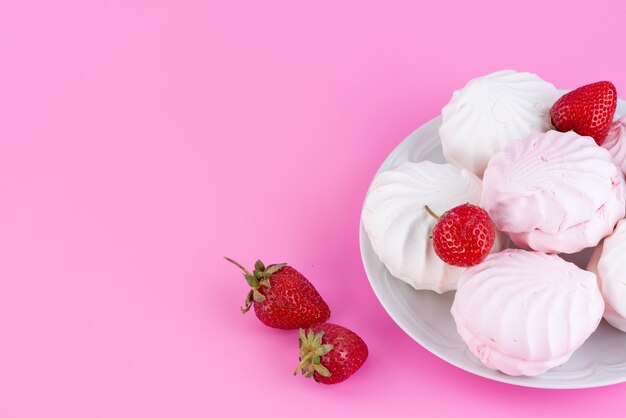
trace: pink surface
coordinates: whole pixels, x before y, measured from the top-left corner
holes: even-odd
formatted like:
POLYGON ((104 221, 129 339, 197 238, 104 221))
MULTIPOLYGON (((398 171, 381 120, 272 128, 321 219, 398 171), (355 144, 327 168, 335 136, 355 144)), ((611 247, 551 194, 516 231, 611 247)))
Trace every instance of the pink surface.
POLYGON ((437 114, 453 92, 470 78, 505 67, 535 72, 563 89, 606 78, 626 95, 623 31, 626 3, 595 1, 591 10, 565 10, 572 1, 479 2, 335 1, 300 2, 112 1, 21 1, 0 3, 0 369, 0 417, 215 417, 286 416, 431 416, 477 414, 484 417, 580 416, 616 412, 623 404, 624 385, 580 391, 546 391, 509 386, 465 373, 436 358, 407 337, 384 312, 366 281, 358 248, 359 213, 366 189, 380 162, 408 133, 437 114), (290 375, 297 362, 296 333, 263 328, 253 316, 238 313, 247 289, 241 275, 221 258, 227 254, 249 265, 259 256, 269 262, 287 261, 308 275, 333 309, 332 320, 358 331, 370 346, 370 359, 358 374, 339 386, 327 387, 290 375))

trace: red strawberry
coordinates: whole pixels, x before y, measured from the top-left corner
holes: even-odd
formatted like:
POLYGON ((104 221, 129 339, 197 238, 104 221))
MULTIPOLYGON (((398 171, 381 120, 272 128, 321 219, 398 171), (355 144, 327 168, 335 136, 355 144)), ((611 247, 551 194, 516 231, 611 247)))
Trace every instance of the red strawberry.
POLYGON ((251 274, 246 268, 233 260, 225 257, 227 261, 231 262, 243 270, 245 279, 252 288, 246 297, 245 306, 241 309, 244 314, 254 305, 255 314, 261 322, 270 327, 282 329, 295 329, 325 322, 330 316, 330 311, 328 306, 310 282, 298 271, 284 263, 265 266, 260 260, 256 261, 254 270, 251 274))
POLYGON ((593 137, 597 144, 601 145, 606 138, 616 109, 617 97, 615 86, 610 81, 602 81, 580 87, 564 95, 551 107, 550 114, 552 123, 556 130, 563 132, 572 130, 580 135, 593 137))
POLYGON ((296 375, 300 370, 308 378, 313 377, 318 383, 331 384, 338 383, 347 379, 361 367, 368 357, 368 347, 358 335, 344 327, 329 323, 314 326, 307 330, 301 329, 299 333, 300 342, 300 362, 294 374, 296 375))
POLYGON ((445 262, 454 266, 467 267, 481 263, 489 253, 495 241, 496 230, 486 211, 480 207, 470 204, 463 204, 448 211, 441 217, 437 216, 427 205, 426 210, 438 220, 433 230, 433 243, 436 254, 445 262))

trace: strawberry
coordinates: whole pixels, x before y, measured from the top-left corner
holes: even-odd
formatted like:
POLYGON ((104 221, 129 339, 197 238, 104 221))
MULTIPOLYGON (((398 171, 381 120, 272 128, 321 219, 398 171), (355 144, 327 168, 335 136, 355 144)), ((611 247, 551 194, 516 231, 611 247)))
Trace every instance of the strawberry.
POLYGON ((564 95, 554 103, 550 111, 551 121, 556 130, 563 132, 572 130, 580 135, 593 137, 597 144, 601 145, 606 138, 616 109, 617 97, 615 86, 610 81, 602 81, 580 87, 564 95))
POLYGON ((295 376, 300 371, 308 378, 313 377, 316 382, 327 384, 333 384, 342 382, 351 376, 361 367, 368 357, 368 348, 364 341, 355 333, 344 327, 330 323, 325 323, 320 325, 316 325, 306 330, 300 329, 299 333, 300 353, 300 362, 294 373, 295 376))
POLYGON ((243 272, 246 280, 251 288, 246 298, 245 305, 241 310, 244 314, 253 306, 256 315, 261 322, 270 327, 282 329, 295 329, 325 322, 330 316, 330 309, 314 287, 301 273, 284 263, 270 265, 266 267, 262 261, 258 260, 252 273, 240 264, 233 260, 225 257, 225 259, 239 267, 243 272))
POLYGON ((481 263, 489 253, 495 241, 496 230, 486 211, 480 207, 470 204, 463 204, 448 211, 441 217, 437 216, 427 205, 425 210, 438 221, 433 230, 432 238, 435 252, 443 261, 451 265, 462 267, 467 267, 481 263))

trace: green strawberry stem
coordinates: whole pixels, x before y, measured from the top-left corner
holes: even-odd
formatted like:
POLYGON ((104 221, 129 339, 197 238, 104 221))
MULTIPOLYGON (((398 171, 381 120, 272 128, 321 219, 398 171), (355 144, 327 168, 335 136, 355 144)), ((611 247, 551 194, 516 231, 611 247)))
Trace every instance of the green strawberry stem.
POLYGON ((306 364, 310 361, 311 361, 315 353, 311 352, 309 353, 301 359, 301 360, 294 372, 294 375, 297 375, 298 373, 302 368, 306 364))
POLYGON ((236 261, 228 257, 224 257, 226 260, 240 268, 245 274, 252 275, 246 268, 236 261))
POLYGON ((440 221, 441 217, 434 212, 428 205, 425 205, 425 209, 432 217, 438 221, 440 221))
POLYGON ((254 290, 250 290, 247 295, 245 301, 244 307, 240 307, 240 311, 245 314, 249 311, 253 303, 254 299, 254 290))
POLYGON ((244 307, 240 308, 242 313, 248 312, 252 306, 254 302, 262 302, 266 299, 262 292, 260 291, 262 286, 270 289, 270 276, 282 268, 287 263, 274 264, 267 266, 260 260, 256 261, 254 269, 252 273, 239 263, 228 257, 223 257, 229 262, 240 268, 243 272, 244 277, 251 288, 252 288, 246 296, 244 307))
POLYGON ((295 376, 300 370, 308 379, 316 373, 323 376, 328 377, 332 374, 330 372, 326 367, 321 364, 321 357, 327 354, 333 349, 333 345, 329 344, 322 344, 322 340, 324 332, 315 333, 310 329, 306 333, 304 329, 300 329, 299 332, 300 356, 300 361, 294 373, 295 376))

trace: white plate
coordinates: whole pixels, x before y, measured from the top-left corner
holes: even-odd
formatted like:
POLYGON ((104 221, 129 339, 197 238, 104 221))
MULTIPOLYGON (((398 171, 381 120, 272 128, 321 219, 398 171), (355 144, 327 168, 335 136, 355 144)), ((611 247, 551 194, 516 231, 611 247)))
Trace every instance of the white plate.
MULTIPOLYGON (((536 377, 513 377, 487 368, 469 352, 457 332, 450 310, 454 292, 439 295, 431 291, 417 291, 407 284, 392 276, 374 253, 367 235, 361 222, 360 233, 360 245, 363 264, 373 290, 386 311, 404 331, 422 346, 449 363, 469 372, 494 380, 516 385, 533 387, 559 389, 598 387, 626 381, 626 334, 613 328, 603 320, 597 330, 571 358, 567 363, 536 377)), ((441 163, 445 162, 442 152, 438 132, 442 117, 437 117, 416 130, 397 146, 385 160, 377 174, 395 167, 404 162, 428 160, 441 163)), ((584 268, 592 251, 588 249, 581 253, 563 257, 584 268)), ((626 113, 626 102, 619 99, 616 116, 626 113)))

